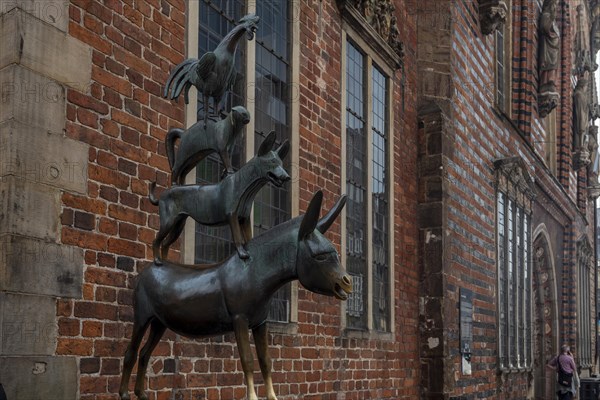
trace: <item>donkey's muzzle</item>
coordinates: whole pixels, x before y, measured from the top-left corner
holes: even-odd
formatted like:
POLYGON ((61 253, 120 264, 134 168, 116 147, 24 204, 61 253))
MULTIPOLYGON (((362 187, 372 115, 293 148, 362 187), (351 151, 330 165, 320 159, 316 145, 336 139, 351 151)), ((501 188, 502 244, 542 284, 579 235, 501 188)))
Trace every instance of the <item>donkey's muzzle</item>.
POLYGON ((334 293, 337 298, 341 300, 347 300, 348 295, 352 293, 352 281, 349 275, 345 273, 340 280, 340 282, 335 284, 334 293))

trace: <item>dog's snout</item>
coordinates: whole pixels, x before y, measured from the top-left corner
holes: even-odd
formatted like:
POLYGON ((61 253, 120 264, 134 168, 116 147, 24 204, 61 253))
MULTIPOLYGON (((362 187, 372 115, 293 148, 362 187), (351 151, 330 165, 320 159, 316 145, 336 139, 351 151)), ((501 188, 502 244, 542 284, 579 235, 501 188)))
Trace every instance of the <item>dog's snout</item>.
POLYGON ((275 172, 275 175, 282 181, 289 181, 291 178, 284 168, 280 167, 278 167, 275 172))

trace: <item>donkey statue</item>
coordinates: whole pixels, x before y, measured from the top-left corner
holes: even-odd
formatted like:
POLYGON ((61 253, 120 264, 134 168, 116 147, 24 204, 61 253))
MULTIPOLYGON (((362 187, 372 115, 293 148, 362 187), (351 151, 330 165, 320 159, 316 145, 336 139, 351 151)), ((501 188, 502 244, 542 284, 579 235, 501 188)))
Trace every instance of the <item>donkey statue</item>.
POLYGON ((209 337, 234 331, 246 382, 248 400, 257 400, 253 378, 254 363, 249 341, 249 329, 252 329, 259 363, 266 387, 268 400, 277 400, 271 377, 271 363, 267 346, 268 333, 266 321, 271 299, 275 292, 287 282, 298 280, 307 289, 313 292, 346 300, 352 289, 351 279, 341 267, 336 249, 324 235, 337 217, 345 204, 346 199, 343 195, 335 206, 319 221, 319 216, 323 195, 319 190, 313 197, 305 214, 280 225, 252 239, 248 244, 249 259, 243 261, 236 253, 222 263, 207 265, 184 265, 165 261, 163 265, 152 264, 140 273, 134 293, 134 323, 131 341, 125 353, 123 372, 119 393, 121 400, 130 399, 128 389, 129 379, 138 354, 138 349, 148 325, 151 329, 146 343, 140 353, 134 393, 142 400, 148 399, 143 388, 150 355, 167 328, 187 337, 209 337))

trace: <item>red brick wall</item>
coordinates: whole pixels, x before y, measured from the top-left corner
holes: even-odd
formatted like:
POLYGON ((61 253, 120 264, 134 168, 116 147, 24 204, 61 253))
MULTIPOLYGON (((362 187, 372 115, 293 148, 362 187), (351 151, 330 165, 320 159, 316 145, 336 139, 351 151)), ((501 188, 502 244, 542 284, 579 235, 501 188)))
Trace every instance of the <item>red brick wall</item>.
MULTIPOLYGON (((535 1, 513 0, 513 110, 512 121, 493 106, 493 93, 490 99, 490 85, 494 89, 494 35, 482 36, 478 22, 478 3, 465 1, 452 2, 451 10, 452 26, 448 42, 430 43, 427 35, 419 36, 419 48, 426 49, 428 43, 439 62, 434 69, 451 75, 449 95, 441 89, 419 92, 420 104, 435 103, 446 120, 443 132, 446 141, 443 147, 445 183, 443 196, 444 274, 444 301, 441 320, 443 325, 445 354, 451 360, 443 364, 443 384, 439 385, 441 391, 453 398, 499 398, 504 399, 525 398, 531 388, 529 372, 499 373, 497 354, 497 295, 495 177, 493 161, 499 158, 519 156, 526 162, 528 172, 536 179, 537 190, 548 193, 556 207, 568 216, 569 222, 565 225, 564 254, 553 255, 563 261, 564 270, 557 270, 559 296, 558 303, 562 313, 560 340, 570 340, 572 344, 577 341, 574 247, 575 240, 589 231, 575 205, 585 208, 587 195, 583 189, 587 184, 585 176, 573 188, 571 176, 577 176, 571 164, 571 120, 572 116, 571 57, 573 34, 570 26, 568 5, 559 12, 558 20, 563 38, 563 53, 558 86, 562 99, 556 112, 559 116, 558 131, 558 179, 563 187, 552 177, 544 164, 545 123, 537 114, 537 23, 540 11, 535 1), (462 286, 474 291, 473 337, 473 375, 462 375, 459 348, 459 291, 462 286)), ((425 184, 419 198, 426 201, 428 194, 425 184)), ((534 216, 532 230, 542 221, 534 216)), ((593 224, 593 214, 587 212, 588 221, 593 224)), ((553 243, 553 248, 560 248, 559 243, 553 243)), ((429 145, 422 141, 424 150, 429 145)), ((428 390, 437 385, 430 383, 428 390)), ((423 67, 427 59, 422 56, 423 67)))
MULTIPOLYGON (((157 209, 147 201, 148 183, 155 180, 166 187, 169 170, 163 143, 167 128, 184 126, 183 102, 168 102, 159 96, 171 68, 185 58, 186 2, 182 0, 71 0, 69 34, 93 47, 92 81, 89 90, 68 90, 67 135, 90 145, 88 170, 89 182, 86 197, 63 193, 62 242, 85 248, 83 299, 58 301, 59 335, 57 354, 78 356, 81 400, 116 399, 122 359, 131 331, 132 289, 137 273, 151 257, 150 246, 158 227, 157 209)), ((275 387, 280 399, 317 399, 414 398, 418 397, 417 297, 418 277, 416 254, 416 91, 414 18, 402 1, 398 1, 398 14, 407 53, 404 81, 400 72, 395 78, 394 115, 395 193, 394 223, 396 239, 394 311, 396 320, 395 340, 348 339, 340 326, 341 303, 300 289, 298 299, 298 334, 272 334, 270 340, 275 387)), ((341 20, 334 1, 323 1, 320 28, 313 1, 300 2, 300 152, 300 210, 304 211, 315 189, 324 188, 325 208, 329 208, 345 189, 340 181, 341 139, 341 20), (313 84, 317 76, 326 82, 326 90, 313 84)), ((188 340, 167 332, 150 361, 147 388, 151 399, 186 399, 228 399, 244 397, 243 375, 232 335, 206 340, 188 340)), ((327 236, 340 245, 339 222, 327 236)), ((259 396, 264 396, 264 388, 259 384, 259 396)))

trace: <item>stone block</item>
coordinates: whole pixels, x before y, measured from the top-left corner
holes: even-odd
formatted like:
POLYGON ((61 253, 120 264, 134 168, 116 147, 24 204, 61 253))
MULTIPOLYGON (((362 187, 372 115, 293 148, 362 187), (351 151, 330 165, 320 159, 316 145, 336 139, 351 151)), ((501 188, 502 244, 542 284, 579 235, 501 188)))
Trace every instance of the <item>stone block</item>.
POLYGON ((13 176, 22 179, 52 186, 69 191, 83 193, 87 192, 88 145, 65 137, 60 133, 44 131, 39 128, 28 126, 13 119, 0 124, 0 177, 13 176))
POLYGON ((78 372, 75 357, 0 357, 0 379, 6 391, 7 399, 12 400, 74 400, 78 398, 77 394, 78 372))
POLYGON ((55 241, 59 234, 59 219, 61 212, 59 190, 10 176, 0 179, 0 235, 9 234, 16 234, 55 241))
POLYGON ((56 300, 51 297, 0 292, 0 356, 17 355, 52 355, 56 347, 57 328, 56 317, 56 300))
POLYGON ((0 70, 0 123, 12 119, 28 125, 41 128, 41 133, 49 132, 63 132, 66 120, 65 105, 65 91, 62 85, 17 64, 13 64, 0 70))
POLYGON ((0 3, 0 15, 6 14, 17 8, 46 23, 51 25, 64 32, 67 32, 69 19, 69 1, 63 0, 5 0, 0 3))
POLYGON ((79 248, 21 236, 5 235, 0 238, 0 291, 5 291, 64 297, 80 298, 82 293, 83 270, 84 260, 83 250, 79 248))
POLYGON ((10 64, 19 64, 61 83, 83 92, 88 92, 91 79, 91 51, 90 47, 53 26, 18 8, 15 8, 0 17, 0 69, 10 64))

